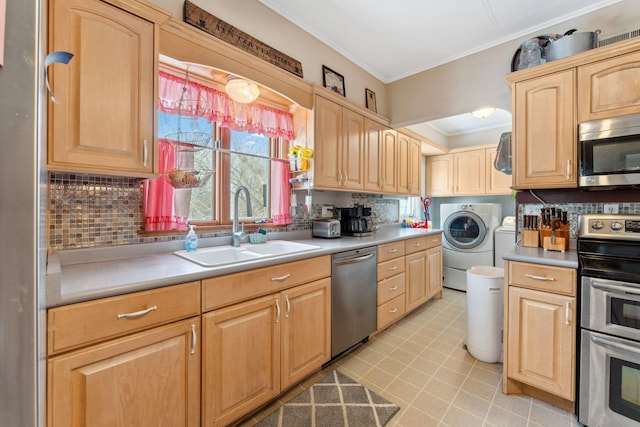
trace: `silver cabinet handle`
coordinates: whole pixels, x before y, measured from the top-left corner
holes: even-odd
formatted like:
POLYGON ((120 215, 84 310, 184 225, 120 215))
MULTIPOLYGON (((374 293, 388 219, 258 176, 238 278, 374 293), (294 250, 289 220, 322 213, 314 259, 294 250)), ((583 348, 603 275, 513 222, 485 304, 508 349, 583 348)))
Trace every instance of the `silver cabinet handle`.
POLYGON ((502 290, 502 288, 498 287, 490 287, 489 286, 488 291, 493 292, 498 292, 502 290))
POLYGON ((286 280, 286 279, 290 277, 290 274, 285 274, 285 275, 277 277, 273 277, 272 276, 271 281, 277 281, 281 282, 286 280))
POLYGON ((285 317, 286 318, 290 317, 289 316, 290 311, 291 307, 290 301, 288 297, 288 295, 285 295, 286 306, 285 317))
POLYGON ((565 302, 565 325, 569 325, 570 317, 570 304, 569 302, 565 302))
POLYGON ((420 247, 421 245, 421 243, 415 243, 414 242, 413 247, 420 247))
POLYGON ((340 170, 338 173, 338 186, 341 186, 342 184, 342 173, 340 170))
POLYGON ((396 248, 392 248, 387 251, 390 253, 395 253, 399 250, 396 248))
POLYGON ((280 307, 278 299, 275 300, 276 310, 276 316, 275 323, 279 323, 279 321, 281 313, 280 307))
POLYGON ((191 347, 190 354, 195 354, 195 351, 197 343, 197 337, 195 328, 195 324, 192 324, 191 327, 192 343, 191 347))
POLYGON ((128 313, 121 313, 117 314, 117 319, 127 318, 127 319, 131 318, 135 318, 143 316, 153 311, 157 310, 157 306, 154 305, 146 309, 134 312, 128 313))
POLYGON ((525 274, 525 277, 530 278, 535 280, 544 281, 555 281, 555 278, 551 277, 546 277, 533 275, 529 274, 525 274))
POLYGON ((395 313, 399 310, 396 308, 392 308, 394 309, 389 310, 389 313, 395 313))
POLYGON ((433 241, 431 242, 436 243, 440 241, 436 238, 435 238, 431 240, 433 241))
POLYGON ((145 167, 147 166, 148 156, 148 151, 147 142, 146 138, 143 142, 143 166, 145 167))
POLYGON ((398 268, 398 265, 393 265, 388 268, 388 269, 392 271, 395 270, 399 269, 398 268))
POLYGON ((393 286, 395 287, 389 288, 390 293, 391 292, 398 290, 398 286, 393 286))
POLYGON ((566 171, 566 178, 567 180, 571 180, 572 175, 572 171, 571 169, 572 163, 571 159, 569 159, 567 160, 566 171))

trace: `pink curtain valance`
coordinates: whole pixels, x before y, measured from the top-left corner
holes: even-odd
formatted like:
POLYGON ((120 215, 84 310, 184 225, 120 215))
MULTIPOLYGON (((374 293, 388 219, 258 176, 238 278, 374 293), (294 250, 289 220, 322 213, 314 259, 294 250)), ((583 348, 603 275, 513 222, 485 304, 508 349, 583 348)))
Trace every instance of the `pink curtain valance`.
POLYGON ((236 130, 260 134, 274 138, 281 137, 288 140, 295 140, 295 135, 292 117, 288 112, 256 103, 246 104, 237 103, 228 97, 225 93, 199 83, 191 81, 186 82, 184 78, 163 71, 159 72, 159 107, 162 112, 173 114, 177 114, 180 106, 180 114, 206 118, 210 121, 219 123, 221 127, 226 127, 236 130), (181 99, 190 101, 180 103, 181 99))

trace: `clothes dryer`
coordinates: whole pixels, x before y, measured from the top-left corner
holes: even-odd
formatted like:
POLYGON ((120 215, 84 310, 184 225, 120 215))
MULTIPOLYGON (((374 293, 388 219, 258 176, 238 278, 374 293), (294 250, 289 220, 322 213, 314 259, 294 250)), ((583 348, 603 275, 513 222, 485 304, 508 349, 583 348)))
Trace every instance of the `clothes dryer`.
POLYGON ((466 291, 466 271, 473 266, 494 266, 494 232, 500 224, 502 212, 501 205, 493 203, 461 203, 459 204, 442 204, 440 208, 440 217, 442 222, 443 238, 443 285, 449 288, 466 291))

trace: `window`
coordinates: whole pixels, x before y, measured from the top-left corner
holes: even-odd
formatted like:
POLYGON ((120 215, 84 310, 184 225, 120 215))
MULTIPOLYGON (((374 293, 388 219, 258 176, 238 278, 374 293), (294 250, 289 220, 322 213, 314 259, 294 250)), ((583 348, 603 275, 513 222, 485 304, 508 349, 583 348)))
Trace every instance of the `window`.
POLYGON ((261 134, 222 128, 216 123, 210 123, 206 118, 192 118, 188 119, 160 111, 159 116, 159 135, 166 136, 178 128, 183 132, 197 132, 218 136, 216 146, 222 150, 215 150, 208 148, 183 150, 181 146, 176 146, 176 169, 194 169, 202 171, 213 171, 211 178, 201 187, 191 189, 190 194, 188 220, 201 225, 223 225, 231 223, 235 200, 234 195, 241 185, 249 190, 252 214, 247 216, 247 202, 243 193, 239 197, 239 220, 251 222, 271 219, 271 158, 282 157, 288 150, 288 141, 281 138, 271 138, 261 134))
POLYGON ((251 222, 273 220, 274 224, 289 224, 292 220, 289 211, 289 163, 285 160, 288 149, 288 141, 294 139, 292 115, 284 104, 273 101, 272 95, 266 95, 269 101, 261 100, 248 104, 238 104, 229 98, 209 72, 202 72, 197 75, 191 74, 186 64, 186 71, 169 67, 159 72, 159 169, 169 178, 150 180, 144 184, 145 231, 185 230, 189 221, 201 225, 230 225, 234 209, 234 194, 242 185, 249 190, 252 211, 249 216, 244 194, 238 198, 240 220, 251 222))

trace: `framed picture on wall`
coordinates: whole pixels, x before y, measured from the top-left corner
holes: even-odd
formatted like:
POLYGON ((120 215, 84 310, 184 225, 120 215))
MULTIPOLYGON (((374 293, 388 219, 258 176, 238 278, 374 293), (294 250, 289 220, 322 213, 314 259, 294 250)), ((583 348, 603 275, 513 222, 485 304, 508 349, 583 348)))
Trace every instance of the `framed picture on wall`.
POLYGON ((376 96, 375 92, 369 89, 365 88, 366 102, 366 108, 372 111, 377 113, 376 96))
POLYGON ((344 77, 340 74, 323 65, 323 83, 324 87, 329 89, 346 97, 345 84, 344 77))

